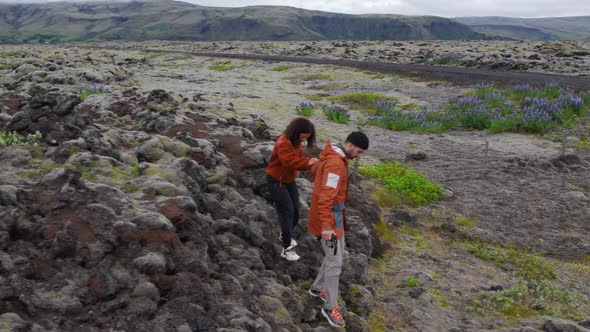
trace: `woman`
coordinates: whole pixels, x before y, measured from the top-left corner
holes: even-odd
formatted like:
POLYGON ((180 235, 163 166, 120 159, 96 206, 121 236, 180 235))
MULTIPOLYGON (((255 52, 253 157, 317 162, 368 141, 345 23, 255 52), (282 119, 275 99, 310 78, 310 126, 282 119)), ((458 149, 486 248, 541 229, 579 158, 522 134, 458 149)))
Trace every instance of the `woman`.
POLYGON ((309 168, 319 160, 315 158, 304 157, 302 150, 302 143, 307 142, 307 147, 312 147, 315 142, 315 126, 306 118, 302 117, 294 118, 275 143, 271 156, 269 164, 266 171, 271 194, 275 203, 281 227, 281 232, 279 238, 283 245, 281 256, 290 261, 295 261, 301 258, 293 249, 297 244, 292 237, 292 230, 298 224, 299 218, 299 195, 295 180, 299 170, 304 170, 309 168))

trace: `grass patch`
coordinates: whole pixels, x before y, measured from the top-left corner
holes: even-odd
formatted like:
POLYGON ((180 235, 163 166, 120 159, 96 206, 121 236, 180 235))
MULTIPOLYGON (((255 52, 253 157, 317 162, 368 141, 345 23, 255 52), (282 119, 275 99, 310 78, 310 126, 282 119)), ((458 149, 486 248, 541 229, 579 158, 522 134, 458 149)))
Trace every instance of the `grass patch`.
POLYGON ((387 190, 388 190, 394 195, 399 195, 403 203, 411 205, 424 205, 436 201, 443 195, 442 186, 428 180, 426 176, 420 172, 412 169, 410 163, 388 162, 382 164, 359 168, 359 173, 366 177, 375 179, 381 182, 387 190))
POLYGON ((328 98, 328 100, 335 101, 348 105, 352 108, 361 109, 370 109, 376 102, 384 100, 395 100, 394 98, 390 98, 378 93, 368 92, 354 92, 348 94, 337 96, 333 96, 328 98))
POLYGON ((7 64, 0 64, 0 70, 11 70, 15 67, 13 65, 7 64))
POLYGON ((215 71, 223 72, 235 69, 237 67, 230 61, 227 61, 223 62, 218 62, 213 64, 208 67, 208 69, 215 71))

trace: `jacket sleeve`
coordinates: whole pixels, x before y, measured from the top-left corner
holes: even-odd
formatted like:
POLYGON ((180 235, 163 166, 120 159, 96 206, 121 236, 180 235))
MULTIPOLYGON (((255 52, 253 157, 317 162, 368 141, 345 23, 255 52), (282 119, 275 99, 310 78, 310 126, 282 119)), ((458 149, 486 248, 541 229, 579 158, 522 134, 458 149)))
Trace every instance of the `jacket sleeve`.
POLYGON ((332 209, 343 180, 340 176, 339 163, 336 163, 332 160, 327 160, 323 168, 323 172, 321 172, 321 179, 316 178, 316 181, 320 180, 320 191, 318 195, 318 214, 321 225, 321 230, 331 229, 335 229, 335 218, 332 209))
POLYGON ((310 158, 306 157, 299 153, 297 149, 292 146, 289 141, 282 141, 278 146, 277 155, 282 165, 290 167, 297 170, 303 170, 307 169, 310 158))

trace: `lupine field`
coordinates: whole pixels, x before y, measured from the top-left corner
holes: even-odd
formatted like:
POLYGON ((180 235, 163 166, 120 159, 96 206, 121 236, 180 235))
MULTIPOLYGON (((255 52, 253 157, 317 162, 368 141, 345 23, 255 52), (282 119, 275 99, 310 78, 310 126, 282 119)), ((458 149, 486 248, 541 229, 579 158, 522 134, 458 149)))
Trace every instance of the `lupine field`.
MULTIPOLYGON (((590 101, 590 96, 586 93, 577 93, 553 83, 549 83, 539 89, 528 85, 517 85, 505 90, 498 89, 491 86, 481 86, 471 93, 451 100, 443 111, 431 111, 423 109, 419 111, 405 110, 394 100, 389 99, 375 100, 370 101, 370 105, 360 110, 367 114, 367 123, 392 130, 420 132, 445 132, 451 129, 463 129, 488 130, 493 133, 506 132, 544 133, 554 128, 573 125, 578 117, 586 114, 590 101)), ((332 105, 321 105, 325 115, 330 121, 345 123, 350 119, 347 108, 332 105)), ((313 114, 314 104, 305 102, 296 107, 296 112, 300 115, 313 114)))

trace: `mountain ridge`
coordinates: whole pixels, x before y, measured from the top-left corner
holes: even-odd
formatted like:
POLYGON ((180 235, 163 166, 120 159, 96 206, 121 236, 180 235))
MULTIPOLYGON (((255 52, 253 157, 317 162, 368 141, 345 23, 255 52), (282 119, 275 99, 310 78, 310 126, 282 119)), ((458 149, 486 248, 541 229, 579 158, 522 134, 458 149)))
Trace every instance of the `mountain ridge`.
POLYGON ((0 43, 35 43, 122 40, 187 40, 204 41, 227 40, 334 40, 338 39, 357 40, 408 40, 461 39, 474 40, 489 39, 485 35, 475 32, 465 25, 446 18, 431 16, 373 15, 354 15, 315 11, 283 6, 252 6, 236 8, 206 7, 175 1, 160 2, 55 3, 47 4, 0 4, 0 43))
POLYGON ((484 33, 493 36, 516 39, 535 40, 590 40, 590 16, 555 17, 533 18, 519 18, 496 16, 486 16, 482 17, 457 17, 453 19, 459 22, 468 25, 477 32, 484 33))

